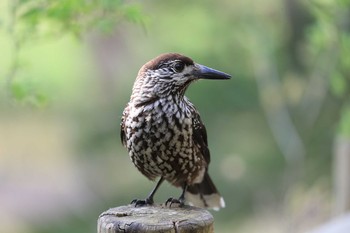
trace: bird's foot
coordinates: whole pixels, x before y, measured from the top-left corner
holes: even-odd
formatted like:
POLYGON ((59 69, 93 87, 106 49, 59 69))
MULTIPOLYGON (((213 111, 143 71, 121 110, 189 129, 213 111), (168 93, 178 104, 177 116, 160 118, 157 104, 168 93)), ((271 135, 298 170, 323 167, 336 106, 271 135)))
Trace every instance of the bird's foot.
POLYGON ((154 201, 148 198, 144 199, 136 199, 132 200, 130 204, 134 205, 134 207, 140 207, 148 205, 153 205, 154 202, 152 202, 154 201))
POLYGON ((165 207, 166 206, 170 205, 168 206, 171 208, 173 204, 178 204, 179 207, 183 207, 185 203, 183 198, 176 199, 171 197, 170 198, 169 197, 165 203, 165 207))

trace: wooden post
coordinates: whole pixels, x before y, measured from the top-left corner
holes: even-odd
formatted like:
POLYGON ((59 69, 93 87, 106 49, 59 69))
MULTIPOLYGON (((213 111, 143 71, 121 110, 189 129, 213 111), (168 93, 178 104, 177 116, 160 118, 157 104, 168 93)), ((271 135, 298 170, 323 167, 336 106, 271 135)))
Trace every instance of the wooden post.
POLYGON ((213 217, 207 210, 195 207, 185 206, 181 208, 177 207, 171 207, 171 208, 159 205, 140 207, 135 207, 132 205, 127 205, 109 209, 100 215, 98 221, 98 233, 140 232, 147 233, 213 233, 213 217))

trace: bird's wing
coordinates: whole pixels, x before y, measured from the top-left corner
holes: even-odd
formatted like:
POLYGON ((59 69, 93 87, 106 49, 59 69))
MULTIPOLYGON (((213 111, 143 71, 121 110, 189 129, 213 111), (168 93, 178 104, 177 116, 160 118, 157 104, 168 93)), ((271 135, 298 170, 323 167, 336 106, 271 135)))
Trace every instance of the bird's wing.
POLYGON ((120 126, 120 136, 122 144, 125 146, 127 145, 126 139, 125 128, 125 123, 129 110, 128 105, 124 110, 122 116, 120 126))
POLYGON ((199 114, 197 113, 195 113, 195 115, 193 119, 193 138, 194 144, 198 147, 206 162, 208 165, 210 162, 210 154, 208 146, 206 129, 200 118, 199 114))

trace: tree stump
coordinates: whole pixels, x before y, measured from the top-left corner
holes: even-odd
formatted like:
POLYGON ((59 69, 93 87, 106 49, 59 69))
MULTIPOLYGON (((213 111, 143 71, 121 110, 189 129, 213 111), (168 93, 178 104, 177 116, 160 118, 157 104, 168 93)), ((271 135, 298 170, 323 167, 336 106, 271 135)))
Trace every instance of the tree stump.
POLYGON ((177 207, 167 207, 160 205, 140 207, 135 207, 132 205, 128 205, 109 209, 100 215, 98 221, 98 233, 140 232, 149 233, 213 233, 213 217, 207 210, 191 206, 177 207))

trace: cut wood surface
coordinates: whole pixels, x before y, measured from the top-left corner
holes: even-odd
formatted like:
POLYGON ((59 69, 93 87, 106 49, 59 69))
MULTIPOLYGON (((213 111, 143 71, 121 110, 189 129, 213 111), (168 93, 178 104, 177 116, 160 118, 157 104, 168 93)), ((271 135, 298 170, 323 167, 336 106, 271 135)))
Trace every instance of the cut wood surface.
POLYGON ((181 208, 177 207, 167 207, 160 205, 140 207, 135 207, 132 205, 128 205, 109 209, 100 215, 98 221, 98 233, 137 232, 145 232, 149 233, 153 232, 172 233, 213 233, 213 217, 207 210, 195 207, 185 206, 181 208))

